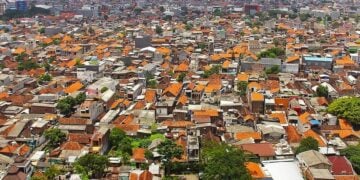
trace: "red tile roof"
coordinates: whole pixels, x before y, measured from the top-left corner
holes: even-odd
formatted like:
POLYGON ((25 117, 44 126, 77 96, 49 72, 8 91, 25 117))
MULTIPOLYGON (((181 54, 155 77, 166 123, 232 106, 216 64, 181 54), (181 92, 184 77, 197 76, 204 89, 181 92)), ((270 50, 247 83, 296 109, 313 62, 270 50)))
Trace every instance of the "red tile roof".
POLYGON ((332 163, 332 168, 331 170, 333 175, 353 175, 354 173, 353 169, 350 162, 349 162, 345 156, 328 156, 329 161, 332 163))

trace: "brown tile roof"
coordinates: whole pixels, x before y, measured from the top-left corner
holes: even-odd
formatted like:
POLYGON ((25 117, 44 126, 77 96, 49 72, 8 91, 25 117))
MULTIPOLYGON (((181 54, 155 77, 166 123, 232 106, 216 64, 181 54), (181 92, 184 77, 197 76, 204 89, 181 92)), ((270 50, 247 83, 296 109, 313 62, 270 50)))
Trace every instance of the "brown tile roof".
POLYGON ((255 143, 251 144, 243 144, 239 147, 245 151, 249 152, 256 155, 260 155, 258 156, 263 157, 275 156, 275 152, 273 147, 271 143, 255 143))
POLYGON ((189 126, 191 126, 194 124, 190 121, 180 120, 176 121, 170 120, 165 120, 167 121, 163 121, 162 124, 163 126, 167 126, 171 128, 185 128, 189 126))
POLYGON ((68 136, 68 141, 72 141, 77 142, 81 144, 89 144, 91 139, 91 135, 89 134, 81 134, 73 133, 69 133, 68 136))
POLYGON ((68 141, 66 142, 61 145, 61 149, 64 150, 81 150, 83 146, 80 144, 78 143, 80 142, 68 141))
POLYGON ((140 125, 136 124, 115 124, 114 126, 117 128, 121 129, 127 132, 136 132, 140 129, 140 125))
POLYGON ((60 118, 59 121, 60 124, 71 125, 86 125, 92 123, 87 119, 77 118, 73 118, 69 117, 71 118, 60 118))

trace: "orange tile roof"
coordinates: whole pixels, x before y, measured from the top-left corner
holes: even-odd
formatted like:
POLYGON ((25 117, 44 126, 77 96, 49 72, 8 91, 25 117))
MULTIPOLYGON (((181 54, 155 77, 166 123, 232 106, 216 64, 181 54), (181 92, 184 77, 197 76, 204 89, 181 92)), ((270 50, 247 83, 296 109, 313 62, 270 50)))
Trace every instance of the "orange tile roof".
POLYGON ((136 103, 134 107, 135 111, 137 109, 140 110, 138 109, 143 109, 145 107, 146 103, 145 101, 140 101, 136 102, 136 103))
POLYGON ((171 83, 173 84, 169 84, 171 85, 169 86, 164 90, 163 95, 167 93, 169 93, 173 96, 177 96, 180 92, 182 89, 181 90, 182 86, 182 83, 171 83))
POLYGON ((194 88, 194 91, 199 92, 203 91, 205 88, 205 86, 200 84, 198 85, 194 88))
POLYGON ((301 136, 298 132, 295 126, 291 125, 290 125, 286 128, 287 138, 288 142, 291 143, 299 143, 301 140, 301 136))
POLYGON ((279 98, 277 97, 273 100, 275 100, 275 104, 278 106, 282 105, 285 109, 287 109, 289 105, 289 99, 287 98, 279 98))
POLYGON ((156 99, 156 90, 148 89, 147 89, 145 93, 145 99, 146 103, 154 103, 156 99))
POLYGON ((350 66, 355 65, 355 62, 349 57, 351 56, 345 56, 340 59, 336 60, 336 64, 339 65, 346 65, 350 66))
POLYGON ((219 116, 219 112, 217 110, 213 109, 208 109, 206 110, 200 110, 194 111, 194 115, 197 116, 210 116, 215 117, 219 116))
POLYGON ((227 60, 223 62, 222 67, 224 69, 226 69, 230 66, 231 62, 232 61, 227 60))
POLYGON ((339 119, 339 125, 341 130, 352 130, 353 128, 351 124, 347 121, 344 119, 339 119))
POLYGON ((254 92, 252 93, 251 94, 251 101, 264 101, 264 95, 260 93, 254 92))
POLYGON ((273 113, 269 115, 273 118, 275 118, 279 119, 279 123, 282 124, 287 124, 286 115, 285 113, 273 113))
POLYGON ((164 56, 170 55, 171 51, 171 49, 164 47, 158 47, 160 48, 155 49, 163 55, 166 55, 164 56))
POLYGON ((256 179, 260 178, 259 179, 265 178, 265 175, 262 169, 261 168, 260 164, 252 162, 246 162, 245 164, 247 169, 251 175, 252 177, 252 178, 256 179))
POLYGON ((135 148, 134 150, 133 148, 132 155, 133 153, 132 158, 137 162, 144 162, 146 161, 145 156, 145 149, 143 148, 135 148))
POLYGON ((175 121, 171 120, 165 120, 167 121, 163 121, 162 124, 164 126, 166 126, 172 128, 185 128, 189 126, 193 126, 191 125, 195 124, 190 121, 180 120, 175 121))
POLYGON ((257 90, 262 89, 262 88, 261 84, 260 84, 256 82, 250 82, 247 87, 249 88, 247 89, 256 88, 257 90))
POLYGON ((140 175, 139 180, 152 180, 153 178, 153 177, 152 173, 147 170, 144 170, 140 175))
POLYGON ((346 138, 351 136, 355 136, 359 138, 360 138, 360 134, 359 134, 352 130, 335 130, 331 131, 332 136, 333 135, 335 134, 339 135, 340 138, 346 138))
POLYGON ((84 85, 79 81, 76 82, 65 88, 64 92, 69 94, 77 91, 81 89, 84 85))
POLYGON ((189 68, 188 64, 185 62, 184 62, 180 64, 175 68, 175 70, 173 71, 178 72, 188 72, 189 68))
POLYGON ((138 180, 138 174, 132 172, 131 174, 130 172, 129 180, 138 180))
POLYGON ((16 144, 12 145, 8 145, 4 147, 0 150, 0 153, 8 154, 12 154, 13 153, 18 149, 20 145, 16 144))
POLYGON ((308 117, 310 116, 310 113, 306 112, 304 113, 299 116, 299 120, 300 120, 302 124, 308 123, 309 121, 308 117))
POLYGON ((9 97, 9 94, 5 92, 1 92, 0 95, 0 100, 2 100, 9 97))
POLYGON ((184 94, 180 96, 178 100, 178 105, 180 103, 182 105, 186 105, 186 104, 188 100, 187 96, 184 94))
POLYGON ((286 62, 289 63, 300 60, 300 56, 296 55, 292 56, 287 57, 287 58, 286 62))
POLYGON ((124 99, 118 99, 112 103, 111 108, 112 109, 113 109, 117 108, 120 103, 124 102, 124 99))
POLYGON ((20 47, 19 47, 15 49, 14 54, 18 54, 17 55, 27 52, 26 51, 24 48, 20 47))
POLYGON ((211 83, 209 82, 205 88, 205 92, 207 93, 216 92, 214 91, 219 91, 221 89, 222 85, 218 83, 211 83))
POLYGON ((311 129, 307 131, 303 133, 303 134, 305 138, 307 137, 311 137, 317 140, 318 142, 320 147, 325 147, 326 145, 326 144, 320 136, 320 135, 316 133, 312 130, 311 129))
POLYGON ((241 73, 237 75, 237 80, 239 81, 243 81, 248 82, 249 78, 249 75, 245 73, 241 73))
POLYGON ((241 140, 245 139, 252 138, 255 140, 259 140, 263 139, 261 137, 261 133, 259 132, 237 132, 235 135, 235 139, 237 140, 241 140))

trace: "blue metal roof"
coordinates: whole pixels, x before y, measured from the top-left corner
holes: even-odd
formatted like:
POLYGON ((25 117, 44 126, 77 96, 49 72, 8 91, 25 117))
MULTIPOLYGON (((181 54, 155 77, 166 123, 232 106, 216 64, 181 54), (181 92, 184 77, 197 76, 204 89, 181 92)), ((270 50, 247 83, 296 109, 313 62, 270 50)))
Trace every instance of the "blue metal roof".
POLYGON ((303 60, 308 61, 318 61, 329 62, 333 61, 333 58, 329 57, 323 57, 311 56, 307 56, 303 58, 305 59, 303 60))
POLYGON ((313 125, 320 125, 320 121, 318 120, 312 119, 311 121, 310 119, 310 124, 313 125))

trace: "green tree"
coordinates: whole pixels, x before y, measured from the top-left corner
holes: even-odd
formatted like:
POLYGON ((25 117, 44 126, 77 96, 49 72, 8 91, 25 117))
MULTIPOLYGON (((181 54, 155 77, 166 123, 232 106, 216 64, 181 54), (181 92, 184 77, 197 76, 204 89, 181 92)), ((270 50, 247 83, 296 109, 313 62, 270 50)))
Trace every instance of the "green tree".
POLYGON ((135 8, 134 11, 135 14, 138 15, 142 12, 142 9, 140 8, 135 8))
POLYGON ((193 28, 193 24, 189 23, 188 23, 185 25, 185 29, 188 31, 192 29, 193 28))
POLYGON ((240 81, 240 83, 239 81, 237 85, 238 91, 239 91, 241 96, 245 96, 246 94, 248 83, 245 81, 240 81))
POLYGON ((359 174, 360 172, 360 145, 354 146, 355 145, 351 145, 346 148, 342 150, 340 150, 340 154, 346 156, 349 161, 351 162, 353 167, 357 174, 359 174))
POLYGON ((204 167, 204 171, 203 178, 206 179, 218 180, 229 179, 233 179, 235 178, 241 180, 247 180, 251 179, 251 177, 247 170, 245 165, 246 157, 243 151, 239 149, 224 143, 219 144, 214 142, 206 142, 203 151, 201 159, 204 167))
POLYGON ((126 138, 123 138, 120 142, 117 147, 119 148, 117 149, 123 153, 126 153, 130 155, 132 155, 132 148, 131 143, 132 145, 132 139, 128 137, 124 137, 126 138))
POLYGON ((285 50, 283 48, 277 47, 273 47, 275 48, 271 48, 265 51, 260 52, 260 55, 259 53, 258 57, 263 58, 274 58, 282 56, 286 55, 285 54, 285 50))
POLYGON ((45 173, 44 173, 47 179, 56 179, 54 178, 58 176, 61 175, 61 170, 55 165, 51 165, 50 167, 46 169, 45 173))
POLYGON ((66 134, 59 129, 55 128, 50 128, 52 129, 47 129, 44 134, 45 134, 45 138, 49 141, 48 145, 53 148, 58 147, 62 142, 66 141, 66 134))
POLYGON ((165 8, 162 6, 160 6, 159 9, 161 12, 165 12, 165 8))
POLYGON ((311 137, 307 137, 307 138, 302 139, 299 146, 296 150, 296 154, 298 154, 302 152, 310 150, 314 150, 318 151, 319 149, 318 141, 315 139, 311 137))
POLYGON ((153 154, 150 150, 146 150, 145 153, 145 158, 148 160, 153 160, 154 159, 154 155, 153 154))
POLYGON ((72 106, 69 104, 63 101, 59 101, 56 106, 56 107, 60 112, 62 114, 66 115, 70 115, 72 111, 72 106))
POLYGON ((341 118, 343 118, 347 120, 355 125, 359 125, 360 123, 360 98, 358 97, 342 97, 344 98, 339 98, 333 101, 328 107, 327 112, 328 112, 337 116, 341 118))
POLYGON ((106 92, 108 89, 107 87, 102 87, 100 91, 102 93, 106 92))
POLYGON ((165 168, 165 174, 169 176, 170 172, 172 164, 172 160, 175 158, 181 158, 182 152, 183 154, 183 149, 172 141, 167 139, 165 141, 161 142, 161 143, 158 147, 158 153, 162 155, 162 161, 164 162, 165 168))
POLYGON ((85 174, 90 177, 95 178, 102 178, 106 168, 107 168, 108 164, 108 160, 106 156, 104 156, 96 154, 86 154, 78 159, 75 163, 75 167, 76 171, 82 174, 85 174))
POLYGON ((266 74, 277 74, 281 71, 279 66, 277 65, 276 65, 272 66, 272 67, 265 70, 266 74))
POLYGON ((62 114, 66 115, 66 116, 71 114, 72 113, 72 109, 77 103, 76 99, 70 96, 68 96, 64 98, 59 100, 56 107, 60 112, 62 114))
POLYGON ((158 35, 161 35, 163 32, 163 30, 161 26, 157 25, 155 31, 158 35))
POLYGON ((186 73, 184 72, 183 72, 180 74, 179 75, 177 79, 178 82, 183 82, 184 78, 186 77, 186 73))
POLYGON ((300 14, 299 16, 301 21, 305 21, 308 20, 309 17, 311 17, 310 14, 300 14))
POLYGON ((109 139, 110 145, 114 148, 118 148, 121 141, 126 137, 126 133, 121 129, 117 128, 113 128, 112 130, 111 128, 109 139))
POLYGON ((328 92, 329 94, 327 86, 325 86, 319 85, 316 90, 316 95, 319 97, 323 97, 327 98, 328 96, 328 92))
POLYGON ((214 10, 213 15, 216 16, 222 16, 222 13, 220 9, 218 8, 214 10))
POLYGON ((43 27, 39 29, 39 33, 42 34, 46 33, 45 32, 45 28, 43 27))
POLYGON ((75 100, 76 104, 80 104, 84 102, 86 99, 86 94, 83 92, 79 93, 75 98, 75 100))
POLYGON ((39 82, 48 82, 52 80, 52 76, 50 74, 46 73, 42 75, 39 77, 39 82))
POLYGON ((214 65, 216 66, 212 66, 210 70, 206 70, 203 75, 203 78, 207 78, 213 74, 219 74, 221 69, 221 66, 219 65, 214 65))

